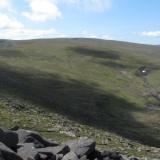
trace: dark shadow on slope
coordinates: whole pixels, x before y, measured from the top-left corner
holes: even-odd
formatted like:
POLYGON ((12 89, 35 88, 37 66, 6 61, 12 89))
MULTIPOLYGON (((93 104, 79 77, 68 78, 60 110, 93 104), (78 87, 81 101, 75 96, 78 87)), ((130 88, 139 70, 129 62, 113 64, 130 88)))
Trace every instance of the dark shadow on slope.
POLYGON ((126 138, 139 141, 139 142, 150 145, 160 147, 160 140, 158 132, 156 137, 150 133, 155 129, 146 126, 136 121, 134 117, 132 116, 132 112, 144 112, 139 107, 134 104, 128 102, 124 99, 118 97, 109 93, 106 93, 98 89, 91 85, 75 80, 64 80, 60 77, 56 75, 47 74, 36 71, 32 74, 28 73, 23 73, 15 71, 8 67, 6 68, 0 66, 0 91, 4 91, 10 94, 14 94, 18 97, 30 102, 37 104, 43 107, 48 107, 48 108, 73 120, 85 124, 101 129, 111 131, 126 138))
POLYGON ((99 58, 113 59, 115 60, 120 59, 120 56, 118 52, 111 50, 109 50, 107 51, 94 49, 82 47, 81 46, 79 47, 70 47, 69 50, 74 52, 75 53, 76 53, 87 56, 91 56, 99 58))
POLYGON ((116 69, 134 69, 137 67, 135 66, 130 65, 128 64, 123 63, 125 64, 123 64, 119 62, 113 61, 108 61, 104 62, 96 62, 99 63, 108 67, 116 69))

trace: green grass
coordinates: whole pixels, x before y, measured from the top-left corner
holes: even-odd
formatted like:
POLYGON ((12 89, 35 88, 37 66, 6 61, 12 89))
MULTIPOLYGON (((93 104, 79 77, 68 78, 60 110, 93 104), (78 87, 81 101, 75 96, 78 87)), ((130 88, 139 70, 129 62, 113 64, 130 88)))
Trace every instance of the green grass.
POLYGON ((106 131, 113 134, 148 145, 160 147, 160 111, 149 111, 144 107, 147 101, 143 95, 146 90, 142 77, 136 75, 138 68, 142 66, 152 68, 152 72, 148 75, 147 79, 152 86, 160 91, 159 85, 160 75, 160 58, 159 47, 155 46, 144 45, 120 42, 89 39, 52 39, 48 40, 13 41, 0 41, 0 95, 11 97, 14 99, 25 101, 26 104, 32 104, 63 116, 76 123, 89 126, 99 130, 106 131))

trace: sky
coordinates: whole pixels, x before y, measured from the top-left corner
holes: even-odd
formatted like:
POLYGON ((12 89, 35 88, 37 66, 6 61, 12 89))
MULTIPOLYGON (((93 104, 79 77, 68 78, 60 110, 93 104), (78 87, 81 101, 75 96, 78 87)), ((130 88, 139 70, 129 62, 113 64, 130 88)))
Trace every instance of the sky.
POLYGON ((153 44, 160 44, 160 0, 0 0, 0 39, 14 39, 18 40, 23 39, 48 38, 78 37, 91 38, 97 38, 111 40, 116 40, 134 42, 138 43, 153 44))

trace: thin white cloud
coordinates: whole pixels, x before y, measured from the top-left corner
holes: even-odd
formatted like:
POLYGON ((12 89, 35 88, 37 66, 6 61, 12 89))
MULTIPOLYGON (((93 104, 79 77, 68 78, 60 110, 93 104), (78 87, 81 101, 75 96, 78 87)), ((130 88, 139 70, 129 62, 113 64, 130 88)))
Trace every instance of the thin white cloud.
POLYGON ((13 17, 11 17, 5 14, 0 13, 0 39, 28 39, 41 38, 45 38, 50 36, 56 34, 56 33, 55 29, 34 29, 25 27, 23 24, 13 17))
POLYGON ((63 3, 75 5, 79 8, 82 9, 82 8, 88 11, 94 11, 98 12, 97 11, 99 12, 107 10, 111 8, 112 6, 112 0, 53 0, 58 3, 63 3))
POLYGON ((13 8, 12 4, 10 0, 0 0, 0 12, 4 13, 9 12, 10 13, 14 13, 15 11, 13 8))
POLYGON ((143 31, 145 32, 137 33, 142 36, 153 37, 160 37, 160 31, 143 31))
POLYGON ((107 10, 111 8, 111 0, 91 0, 85 1, 83 0, 83 5, 86 10, 97 11, 102 11, 107 10))
POLYGON ((91 33, 86 30, 82 30, 81 35, 80 33, 80 37, 87 38, 95 38, 108 40, 112 40, 117 39, 111 35, 101 34, 99 35, 91 33))
POLYGON ((0 35, 1 39, 12 39, 16 40, 29 39, 42 38, 46 38, 50 36, 51 35, 53 35, 57 32, 53 29, 46 29, 42 30, 38 29, 22 28, 17 29, 19 28, 15 29, 8 29, 0 30, 0 35))
POLYGON ((7 0, 0 0, 0 7, 7 7, 9 5, 9 1, 7 0))
MULTIPOLYGON (((46 29, 30 28, 28 27, 21 22, 16 19, 18 11, 15 15, 11 13, 15 13, 15 5, 11 5, 11 0, 0 0, 0 39, 26 39, 45 38, 66 37, 71 37, 74 35, 65 35, 67 34, 58 33, 55 29, 51 28, 50 29, 44 28, 46 29)), ((44 22, 48 20, 53 20, 61 16, 61 12, 59 10, 58 6, 63 4, 74 5, 78 7, 79 8, 96 11, 102 11, 109 8, 111 0, 26 0, 28 3, 31 10, 23 12, 23 15, 29 19, 36 22, 44 22)), ((83 31, 83 32, 76 36, 75 37, 97 38, 103 38, 112 39, 112 37, 107 35, 97 35, 90 33, 86 31, 83 31)))
POLYGON ((55 3, 51 0, 27 0, 31 9, 31 11, 29 12, 23 12, 22 14, 29 19, 36 22, 44 22, 48 20, 53 20, 61 16, 61 11, 60 13, 59 9, 55 3))

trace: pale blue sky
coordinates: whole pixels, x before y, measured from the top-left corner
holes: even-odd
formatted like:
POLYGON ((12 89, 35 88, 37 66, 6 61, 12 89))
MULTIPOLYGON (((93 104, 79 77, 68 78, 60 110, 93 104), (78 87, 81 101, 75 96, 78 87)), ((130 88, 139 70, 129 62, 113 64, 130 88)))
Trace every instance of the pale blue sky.
POLYGON ((125 41, 129 41, 133 42, 155 44, 160 44, 160 23, 159 19, 160 15, 160 0, 0 0, 0 39, 6 38, 9 39, 22 39, 43 38, 66 37, 85 37, 94 38, 111 39, 125 41))

